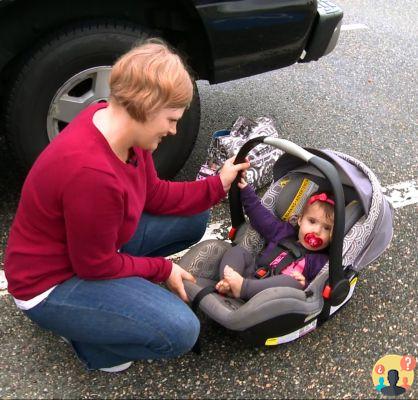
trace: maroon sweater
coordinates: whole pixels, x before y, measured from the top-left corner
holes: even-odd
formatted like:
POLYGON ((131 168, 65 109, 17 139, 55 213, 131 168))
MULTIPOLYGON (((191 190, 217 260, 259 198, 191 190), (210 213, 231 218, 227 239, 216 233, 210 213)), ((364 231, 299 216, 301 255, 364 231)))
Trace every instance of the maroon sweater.
POLYGON ((53 140, 37 159, 25 181, 16 215, 10 233, 6 251, 5 268, 9 292, 17 299, 28 300, 52 287, 69 279, 75 275, 85 280, 101 280, 134 276, 139 276, 155 282, 165 281, 171 274, 172 262, 162 257, 136 257, 119 253, 118 249, 132 237, 143 211, 156 214, 192 215, 203 211, 215 204, 225 195, 219 176, 193 182, 172 182, 161 180, 157 177, 151 153, 138 148, 134 148, 137 165, 124 163, 114 154, 105 138, 92 122, 93 112, 108 105, 98 103, 87 108, 53 140))

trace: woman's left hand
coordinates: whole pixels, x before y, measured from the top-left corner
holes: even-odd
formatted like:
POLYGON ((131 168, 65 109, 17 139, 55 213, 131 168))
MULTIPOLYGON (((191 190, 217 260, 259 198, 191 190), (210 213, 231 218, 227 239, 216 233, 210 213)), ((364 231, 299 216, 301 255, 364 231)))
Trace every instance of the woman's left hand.
POLYGON ((183 280, 188 280, 196 284, 196 280, 192 275, 177 264, 173 263, 172 266, 172 270, 169 277, 165 282, 168 287, 171 291, 179 296, 184 302, 189 302, 189 300, 184 287, 183 280))
POLYGON ((230 188, 232 183, 235 179, 237 175, 241 171, 245 171, 251 166, 247 158, 246 162, 235 165, 233 163, 236 157, 235 156, 227 160, 226 160, 220 171, 220 178, 225 192, 228 192, 230 188))

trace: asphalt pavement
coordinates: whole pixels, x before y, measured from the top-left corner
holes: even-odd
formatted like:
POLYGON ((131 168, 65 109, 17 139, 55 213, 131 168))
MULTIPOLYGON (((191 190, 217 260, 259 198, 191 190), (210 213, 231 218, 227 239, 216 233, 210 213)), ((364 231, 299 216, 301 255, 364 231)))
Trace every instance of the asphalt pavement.
MULTIPOLYGON (((388 354, 418 356, 417 318, 418 314, 417 295, 418 280, 416 240, 417 208, 415 204, 395 210, 393 240, 391 246, 380 258, 361 273, 353 298, 336 316, 321 327, 296 341, 273 348, 252 348, 201 315, 202 327, 202 352, 200 356, 191 353, 174 360, 137 362, 125 372, 118 374, 87 372, 62 340, 36 327, 15 307, 10 295, 0 295, 0 398, 385 398, 374 389, 371 374, 376 361, 388 354)), ((297 65, 253 77, 211 86, 204 82, 198 84, 202 102, 202 122, 196 147, 177 179, 193 179, 205 156, 211 133, 215 130, 230 127, 239 115, 250 117, 272 116, 282 136, 304 146, 333 149, 347 153, 365 162, 377 175, 384 186, 417 178, 417 32, 418 2, 404 0, 394 3, 378 0, 339 0, 338 4, 345 10, 344 29, 334 52, 317 62, 297 65)), ((21 183, 14 172, 15 162, 7 153, 4 141, 0 140, 0 270, 3 264, 8 232, 17 205, 21 183)), ((212 222, 228 221, 227 205, 219 204, 213 211, 212 222)), ((418 398, 418 382, 416 378, 411 390, 397 398, 418 398)))

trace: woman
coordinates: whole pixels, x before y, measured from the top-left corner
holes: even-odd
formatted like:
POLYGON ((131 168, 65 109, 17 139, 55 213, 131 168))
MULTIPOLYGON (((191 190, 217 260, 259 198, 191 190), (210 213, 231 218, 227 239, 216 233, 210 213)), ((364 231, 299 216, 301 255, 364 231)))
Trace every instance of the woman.
POLYGON ((6 255, 5 269, 10 291, 18 307, 37 324, 67 339, 87 368, 115 372, 129 368, 132 360, 174 357, 185 353, 194 345, 199 333, 199 322, 184 302, 187 298, 183 284, 184 279, 194 281, 193 276, 164 257, 188 247, 200 239, 205 229, 208 217, 208 209, 224 197, 238 172, 249 168, 248 163, 233 166, 232 160, 227 161, 218 176, 195 182, 169 182, 158 179, 151 154, 166 135, 176 135, 176 124, 193 97, 193 83, 181 59, 160 41, 149 41, 125 54, 113 66, 110 78, 110 102, 92 105, 79 114, 43 152, 32 167, 24 184, 18 209, 10 233, 6 255), (176 296, 155 283, 164 282, 176 296))

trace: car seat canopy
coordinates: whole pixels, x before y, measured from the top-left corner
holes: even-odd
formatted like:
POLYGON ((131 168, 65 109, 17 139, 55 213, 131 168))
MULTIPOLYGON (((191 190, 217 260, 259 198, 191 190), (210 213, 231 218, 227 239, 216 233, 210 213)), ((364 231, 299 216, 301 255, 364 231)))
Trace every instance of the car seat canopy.
MULTIPOLYGON (((381 186, 376 176, 364 163, 346 154, 326 149, 322 150, 308 149, 312 153, 328 160, 336 167, 343 185, 346 202, 346 223, 343 247, 343 265, 350 265, 354 270, 359 271, 375 260, 386 248, 390 243, 393 233, 392 221, 393 217, 392 207, 383 194, 381 186), (354 207, 356 200, 360 205, 363 213, 354 207), (366 214, 362 218, 360 214, 366 214)), ((313 190, 306 189, 307 194, 300 200, 304 203, 307 197, 317 189, 322 190, 328 190, 323 174, 314 167, 305 163, 296 157, 286 153, 281 156, 274 167, 274 182, 280 180, 287 176, 298 174, 320 184, 313 190)), ((277 210, 282 211, 285 203, 276 200, 276 204, 280 203, 277 210)), ((268 207, 272 200, 268 199, 264 204, 268 207)), ((292 216, 283 215, 292 223, 292 216)))
MULTIPOLYGON (((366 215, 370 208, 373 191, 372 183, 363 169, 364 165, 356 160, 359 164, 357 165, 349 162, 344 158, 345 154, 335 152, 327 149, 322 150, 308 149, 311 153, 319 156, 331 162, 337 169, 342 184, 347 188, 352 188, 356 193, 357 198, 361 204, 366 215)), ((276 163, 273 172, 275 180, 294 170, 309 173, 310 175, 324 178, 323 174, 314 167, 305 163, 300 159, 290 154, 285 153, 276 163)))

